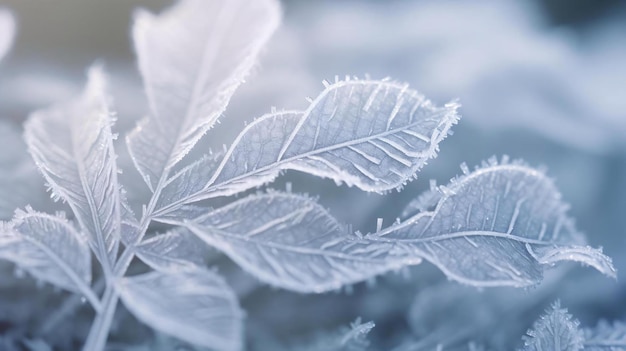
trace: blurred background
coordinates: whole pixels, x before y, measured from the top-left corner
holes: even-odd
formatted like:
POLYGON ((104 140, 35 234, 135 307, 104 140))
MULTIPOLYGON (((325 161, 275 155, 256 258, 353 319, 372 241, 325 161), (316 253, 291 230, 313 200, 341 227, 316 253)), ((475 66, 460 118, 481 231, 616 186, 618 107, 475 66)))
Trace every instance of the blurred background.
MULTIPOLYGON (((333 328, 360 317, 377 322, 371 338, 381 351, 403 343, 406 350, 428 350, 448 335, 463 322, 481 310, 492 308, 493 315, 484 316, 484 333, 473 331, 455 339, 458 346, 473 338, 495 349, 510 349, 538 315, 556 298, 588 327, 603 319, 626 319, 626 111, 626 2, 617 0, 575 0, 379 1, 285 0, 283 26, 273 38, 248 82, 235 94, 217 129, 204 138, 198 153, 230 143, 245 122, 268 112, 272 107, 304 109, 307 96, 315 97, 323 88, 321 80, 346 75, 377 78, 389 77, 405 82, 439 104, 459 99, 462 119, 452 135, 441 144, 440 154, 401 192, 380 195, 366 194, 292 171, 272 185, 279 188, 291 180, 294 191, 320 194, 320 201, 342 220, 364 231, 374 230, 378 216, 391 223, 409 201, 428 188, 429 178, 443 184, 460 172, 458 164, 476 165, 491 156, 504 154, 547 169, 571 206, 571 213, 593 246, 603 246, 618 268, 618 282, 581 268, 559 272, 533 291, 514 292, 495 290, 480 292, 447 282, 441 273, 426 265, 380 278, 373 290, 361 283, 350 293, 304 296, 262 287, 245 274, 233 272, 229 279, 241 292, 242 302, 249 315, 248 331, 252 349, 279 349, 288 340, 308 337, 312 330, 333 328), (440 318, 465 308, 466 317, 440 318), (492 321, 503 319, 511 323, 511 331, 492 321), (448 297, 428 300, 428 296, 443 296, 448 297)), ((0 141, 5 145, 19 145, 20 125, 32 111, 69 98, 81 90, 87 67, 95 61, 103 62, 111 75, 113 96, 118 114, 116 129, 123 136, 147 110, 129 36, 133 9, 140 6, 157 11, 172 1, 0 0, 0 6, 12 10, 19 24, 13 51, 0 64, 0 141)), ((17 171, 0 173, 0 213, 5 220, 15 208, 30 203, 41 210, 51 207, 26 154, 4 148, 0 152, 1 169, 17 171)), ((131 165, 123 144, 117 147, 131 199, 140 202, 148 192, 131 165)))

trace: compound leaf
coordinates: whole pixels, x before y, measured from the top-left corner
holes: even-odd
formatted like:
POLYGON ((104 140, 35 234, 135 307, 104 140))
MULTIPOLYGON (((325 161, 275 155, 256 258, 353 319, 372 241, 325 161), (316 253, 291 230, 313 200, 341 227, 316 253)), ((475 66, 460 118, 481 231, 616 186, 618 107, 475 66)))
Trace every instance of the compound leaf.
POLYGON ((99 67, 92 67, 89 71, 88 83, 81 97, 69 103, 37 112, 30 116, 25 125, 25 138, 30 152, 53 192, 55 196, 67 201, 85 232, 89 234, 89 243, 107 271, 115 261, 118 250, 120 235, 120 226, 121 196, 113 142, 114 137, 111 132, 112 118, 107 101, 105 76, 99 67))
POLYGON ((258 0, 254 1, 238 0, 221 1, 215 0, 183 0, 173 7, 156 16, 144 10, 136 11, 133 35, 140 68, 151 109, 151 116, 143 120, 127 139, 128 146, 136 166, 151 190, 155 191, 160 180, 164 181, 170 169, 183 158, 208 129, 212 127, 226 107, 234 91, 240 85, 254 63, 258 53, 279 23, 280 13, 278 3, 273 0, 258 0))
POLYGON ((158 272, 156 271, 132 277, 120 278, 116 286, 122 300, 127 308, 140 320, 155 329, 188 342, 218 350, 241 350, 242 344, 243 314, 238 305, 236 296, 222 279, 213 272, 199 268, 191 268, 174 273, 158 272))

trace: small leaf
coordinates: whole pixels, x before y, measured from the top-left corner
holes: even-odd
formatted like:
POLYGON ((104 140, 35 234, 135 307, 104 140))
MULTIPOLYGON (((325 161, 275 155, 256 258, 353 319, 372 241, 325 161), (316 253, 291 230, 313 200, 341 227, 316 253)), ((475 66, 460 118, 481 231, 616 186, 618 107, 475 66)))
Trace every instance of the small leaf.
POLYGON ((203 159, 183 170, 170 180, 165 188, 163 198, 157 206, 159 215, 167 211, 163 208, 174 208, 180 204, 218 196, 231 195, 271 181, 283 170, 292 169, 356 186, 365 191, 382 192, 400 187, 413 177, 428 159, 435 157, 440 143, 448 134, 449 130, 458 120, 456 103, 437 108, 423 96, 406 85, 388 81, 346 80, 328 86, 304 112, 288 111, 268 114, 251 123, 242 131, 219 164, 212 158, 203 159))
MULTIPOLYGON (((183 225, 207 243, 219 249, 257 278, 273 285, 301 292, 320 292, 337 289, 347 284, 358 282, 408 263, 397 260, 386 260, 391 244, 367 242, 350 232, 348 227, 340 224, 323 208, 310 198, 294 194, 272 192, 267 194, 253 195, 216 210, 207 209, 204 215, 186 220, 182 218, 159 218, 166 223, 183 225)), ((417 256, 411 263, 416 265, 421 260, 417 256)))
POLYGON ((13 42, 15 34, 15 21, 11 13, 7 10, 3 8, 0 8, 0 60, 4 57, 9 50, 13 42))
POLYGON ((30 116, 25 126, 25 137, 30 153, 49 184, 55 196, 67 201, 84 231, 89 234, 89 242, 99 260, 104 264, 105 274, 115 261, 119 245, 121 218, 120 188, 117 178, 118 174, 111 130, 112 119, 107 102, 104 74, 99 67, 92 67, 89 71, 89 81, 81 97, 73 102, 37 112, 30 116))
POLYGON ((136 246, 136 254, 142 261, 154 269, 163 272, 170 272, 174 273, 191 267, 204 266, 209 258, 213 253, 207 245, 186 229, 179 227, 165 233, 156 235, 143 241, 142 243, 136 246))
POLYGON ((372 322, 362 323, 359 317, 357 320, 350 324, 349 328, 344 327, 332 333, 324 333, 311 340, 303 341, 301 345, 291 348, 290 351, 364 351, 368 350, 370 343, 367 339, 368 334, 376 325, 372 322))
POLYGON ((505 158, 500 165, 493 159, 473 172, 454 180, 447 186, 439 186, 440 198, 432 211, 421 212, 400 223, 366 237, 369 241, 394 243, 394 255, 399 257, 406 255, 407 261, 416 256, 424 258, 434 264, 450 278, 466 284, 477 286, 509 286, 522 287, 536 284, 541 281, 544 269, 561 261, 575 261, 592 266, 608 276, 615 277, 615 272, 610 259, 599 250, 585 246, 585 237, 575 230, 572 220, 566 216, 567 207, 563 202, 553 182, 540 172, 518 162, 509 163, 505 158))
POLYGON ((540 319, 535 322, 531 330, 527 332, 528 336, 524 337, 524 351, 578 351, 583 349, 583 344, 584 338, 583 333, 579 328, 579 322, 572 317, 566 309, 561 309, 560 303, 557 300, 551 307, 540 319))
POLYGON ((122 300, 127 308, 140 320, 155 329, 191 343, 217 350, 229 351, 242 349, 242 322, 243 314, 238 305, 236 296, 219 276, 208 270, 197 268, 192 268, 174 273, 154 272, 132 277, 120 278, 116 286, 122 300))
POLYGON ((584 351, 626 351, 626 323, 617 321, 612 324, 605 321, 600 321, 596 327, 592 329, 586 329, 585 334, 584 351))
POLYGON ((91 254, 85 237, 77 232, 67 220, 60 217, 34 212, 29 209, 25 211, 18 211, 13 221, 9 223, 3 223, 0 229, 0 258, 14 262, 18 267, 27 271, 37 278, 76 293, 89 294, 91 290, 89 286, 91 279, 91 254))
POLYGON ((178 4, 156 16, 144 10, 136 11, 133 35, 141 73, 151 107, 151 116, 143 120, 127 139, 128 146, 136 166, 151 190, 155 191, 160 181, 165 181, 169 170, 186 155, 207 130, 213 126, 226 107, 233 93, 242 82, 254 63, 259 52, 279 23, 280 15, 278 2, 274 0, 231 0, 227 1, 211 0, 182 0, 178 4))

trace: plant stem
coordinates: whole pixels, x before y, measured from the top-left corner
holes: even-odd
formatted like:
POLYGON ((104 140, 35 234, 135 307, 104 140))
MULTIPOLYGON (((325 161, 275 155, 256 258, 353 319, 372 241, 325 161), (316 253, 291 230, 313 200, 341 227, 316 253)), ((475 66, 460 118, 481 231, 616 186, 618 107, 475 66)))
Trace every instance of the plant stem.
POLYGON ((86 341, 83 347, 82 351, 99 351, 104 349, 118 301, 119 296, 113 284, 109 283, 106 287, 102 301, 103 310, 97 314, 86 341))
POLYGON ((101 311, 97 314, 88 334, 87 339, 82 349, 84 351, 102 351, 104 349, 119 299, 119 294, 115 286, 117 279, 124 276, 135 255, 135 246, 140 243, 148 229, 156 203, 160 195, 162 185, 167 177, 166 171, 160 180, 156 190, 153 194, 139 224, 135 241, 125 248, 114 267, 110 276, 105 275, 107 282, 101 305, 101 311))

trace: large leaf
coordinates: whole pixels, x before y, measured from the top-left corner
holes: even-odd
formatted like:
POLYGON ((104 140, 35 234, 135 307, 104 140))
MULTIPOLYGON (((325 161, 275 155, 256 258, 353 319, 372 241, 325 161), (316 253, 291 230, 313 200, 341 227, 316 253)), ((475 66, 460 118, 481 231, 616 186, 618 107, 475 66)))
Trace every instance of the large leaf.
MULTIPOLYGON (((166 222, 183 225, 209 244, 221 250, 246 270, 265 282, 288 289, 303 292, 321 292, 340 288, 345 285, 361 281, 406 263, 386 259, 391 245, 366 242, 351 232, 348 226, 341 225, 322 207, 310 198, 294 194, 270 192, 266 194, 249 196, 217 210, 207 210, 205 215, 189 220, 168 218, 166 222)), ((420 258, 416 257, 412 263, 420 263, 420 258)))
POLYGON ((91 253, 85 236, 77 232, 71 224, 65 218, 29 211, 18 211, 12 222, 3 224, 0 228, 0 258, 12 261, 20 268, 29 272, 36 278, 53 284, 64 289, 94 298, 89 286, 91 281, 91 253))
POLYGON ((353 185, 367 191, 383 192, 400 187, 413 177, 427 160, 436 156, 439 142, 448 135, 450 127, 457 122, 456 104, 437 107, 407 85, 388 81, 347 80, 329 84, 305 112, 292 111, 271 113, 254 121, 241 132, 220 162, 214 157, 204 158, 180 172, 169 181, 156 208, 163 212, 180 204, 216 196, 231 195, 271 181, 284 169, 294 169, 353 185))
POLYGON ((15 33, 15 23, 13 17, 9 11, 3 8, 0 8, 0 61, 11 47, 15 33))
POLYGON ((52 190, 54 195, 68 202, 81 226, 89 235, 89 243, 106 269, 114 263, 118 250, 120 234, 120 187, 117 179, 118 173, 113 146, 113 136, 111 132, 112 118, 107 102, 104 73, 97 67, 90 68, 88 85, 80 98, 67 104, 36 112, 30 117, 25 126, 25 137, 29 150, 52 190))
POLYGON ((592 266, 604 274, 616 276, 610 259, 597 250, 584 245, 584 237, 576 231, 565 213, 566 208, 552 182, 540 172, 521 164, 493 161, 484 167, 455 180, 447 187, 439 187, 439 198, 433 210, 420 213, 378 232, 365 235, 352 233, 348 227, 340 224, 321 207, 309 198, 292 194, 271 193, 247 197, 217 210, 206 210, 207 214, 197 216, 198 210, 181 212, 159 220, 167 223, 184 225, 206 242, 224 252, 245 269, 263 281, 288 289, 304 292, 326 291, 363 280, 392 269, 419 263, 423 258, 433 263, 450 278, 473 286, 530 286, 542 281, 544 269, 560 261, 577 261, 592 266), (185 217, 186 213, 193 214, 194 218, 185 217))
POLYGON ((128 146, 137 167, 149 187, 154 191, 160 180, 165 180, 170 169, 183 158, 207 130, 212 127, 226 107, 233 93, 242 82, 255 61, 258 53, 279 23, 280 13, 278 3, 274 0, 227 0, 183 0, 157 17, 143 10, 136 12, 133 35, 141 73, 151 107, 151 116, 143 121, 128 137, 128 146))
POLYGON ((220 277, 210 271, 198 268, 192 268, 174 273, 153 272, 133 277, 121 278, 117 284, 117 288, 121 298, 127 308, 140 320, 155 329, 189 342, 216 350, 239 350, 242 346, 242 322, 243 314, 238 305, 236 296, 220 277))
POLYGON ((422 207, 432 207, 430 211, 421 212, 380 232, 367 235, 366 238, 375 242, 386 242, 394 245, 393 256, 411 258, 415 256, 422 257, 434 264, 450 278, 470 285, 481 286, 497 286, 504 285, 521 287, 535 284, 541 281, 545 267, 549 267, 560 261, 577 261, 590 266, 607 275, 615 277, 615 272, 610 259, 599 250, 585 246, 585 237, 575 230, 572 220, 565 215, 567 208, 552 181, 541 172, 517 162, 509 163, 505 157, 500 165, 493 159, 470 174, 466 166, 462 167, 465 175, 438 189, 438 196, 428 195, 431 206, 425 205, 422 197, 422 207))

